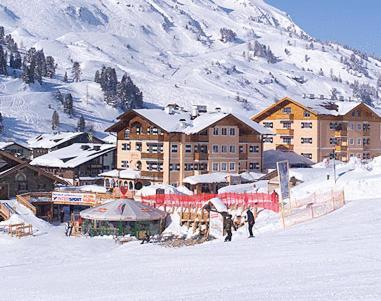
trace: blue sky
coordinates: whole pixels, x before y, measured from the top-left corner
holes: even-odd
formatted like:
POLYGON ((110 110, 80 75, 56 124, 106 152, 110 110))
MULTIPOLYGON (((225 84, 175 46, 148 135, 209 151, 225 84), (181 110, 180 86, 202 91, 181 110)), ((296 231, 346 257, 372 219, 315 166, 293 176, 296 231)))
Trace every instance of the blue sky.
POLYGON ((381 56, 381 0, 264 0, 268 3, 288 13, 296 23, 308 33, 317 38, 323 40, 333 40, 353 47, 359 49, 381 56))

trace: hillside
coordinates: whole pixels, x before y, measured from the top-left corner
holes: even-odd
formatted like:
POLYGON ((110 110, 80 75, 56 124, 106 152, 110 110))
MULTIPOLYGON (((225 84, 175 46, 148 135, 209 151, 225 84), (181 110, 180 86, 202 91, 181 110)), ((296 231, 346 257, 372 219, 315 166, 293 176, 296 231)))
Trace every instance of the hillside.
POLYGON ((163 105, 170 102, 175 102, 187 108, 194 104, 208 104, 209 108, 220 107, 227 111, 234 110, 250 115, 270 104, 275 100, 287 95, 297 99, 307 94, 352 98, 378 103, 377 82, 381 72, 381 62, 364 54, 347 49, 334 43, 322 43, 312 38, 295 24, 287 14, 259 0, 185 0, 181 1, 161 0, 142 0, 128 1, 106 0, 72 0, 26 1, 0 0, 0 21, 7 34, 11 34, 22 50, 32 47, 44 50, 45 54, 53 56, 58 64, 57 76, 53 79, 44 79, 44 83, 27 86, 19 79, 0 76, 0 111, 3 115, 5 130, 2 139, 15 138, 24 140, 37 133, 51 131, 51 117, 54 109, 60 113, 60 130, 72 130, 81 114, 99 132, 109 125, 121 111, 106 104, 99 85, 93 82, 95 72, 103 65, 116 67, 119 79, 126 71, 142 91, 147 106, 163 105), (72 93, 74 97, 74 117, 70 118, 63 111, 61 105, 53 96, 57 88, 72 93), (80 62, 83 74, 81 83, 64 83, 62 79, 65 72, 69 74, 74 60, 80 62), (360 88, 352 89, 355 81, 359 82, 360 88), (371 85, 361 87, 361 83, 371 85))

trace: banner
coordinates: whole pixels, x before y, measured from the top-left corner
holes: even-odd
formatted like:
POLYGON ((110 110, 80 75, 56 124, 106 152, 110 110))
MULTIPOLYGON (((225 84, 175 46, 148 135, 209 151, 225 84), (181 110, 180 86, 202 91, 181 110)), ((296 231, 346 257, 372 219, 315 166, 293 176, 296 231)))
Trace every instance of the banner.
POLYGON ((92 204, 96 202, 96 194, 88 193, 78 193, 58 192, 53 192, 52 195, 52 201, 54 202, 61 203, 59 202, 66 203, 87 203, 92 204))
POLYGON ((288 161, 279 161, 281 162, 277 162, 277 167, 279 182, 281 200, 284 200, 290 198, 289 179, 289 165, 288 161))

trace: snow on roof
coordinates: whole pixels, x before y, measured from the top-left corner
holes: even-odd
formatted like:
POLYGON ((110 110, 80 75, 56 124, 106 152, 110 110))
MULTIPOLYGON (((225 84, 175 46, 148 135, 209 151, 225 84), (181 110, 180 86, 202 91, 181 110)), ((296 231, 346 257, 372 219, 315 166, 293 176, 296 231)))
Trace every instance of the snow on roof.
POLYGON ((25 148, 29 149, 29 147, 21 143, 12 141, 6 142, 0 141, 0 150, 3 150, 8 147, 16 144, 17 145, 21 146, 25 148))
MULTIPOLYGON (((308 99, 297 100, 297 102, 314 112, 320 115, 326 115, 341 116, 345 115, 362 103, 360 102, 352 101, 334 101, 330 100, 308 99)), ((381 117, 381 112, 376 109, 371 107, 367 104, 363 103, 366 106, 378 116, 381 117)))
POLYGON ((52 148, 70 140, 78 136, 83 134, 83 132, 61 132, 63 133, 47 134, 42 134, 28 140, 27 142, 29 147, 34 148, 52 148))
POLYGON ((217 198, 213 198, 207 201, 203 204, 203 207, 208 204, 212 204, 217 211, 221 213, 222 212, 228 212, 228 210, 226 206, 222 201, 220 198, 216 197, 217 198))
POLYGON ((310 160, 307 158, 292 151, 270 150, 266 150, 268 151, 264 151, 264 168, 267 169, 275 169, 277 168, 276 163, 280 161, 285 161, 285 160, 289 161, 290 166, 312 166, 314 163, 310 160))
POLYGON ((228 181, 227 177, 230 175, 234 176, 238 176, 238 174, 234 174, 222 173, 219 172, 215 173, 211 173, 207 174, 197 175, 187 177, 182 181, 185 183, 192 184, 190 185, 195 185, 201 183, 228 183, 228 181))
POLYGON ((235 113, 217 112, 212 112, 202 113, 197 117, 192 120, 189 112, 175 110, 170 114, 161 109, 135 109, 133 111, 151 121, 164 130, 168 132, 182 132, 188 134, 195 134, 228 116, 233 116, 254 130, 261 134, 273 134, 270 130, 253 121, 249 118, 235 113))
POLYGON ((49 167, 72 168, 76 167, 82 164, 98 157, 106 153, 116 149, 115 145, 109 144, 103 144, 81 143, 74 143, 74 144, 46 154, 36 158, 29 164, 33 165, 49 167))
POLYGON ((116 169, 109 171, 99 174, 99 176, 106 177, 118 178, 123 179, 140 179, 141 177, 141 172, 137 170, 127 169, 120 170, 116 169))

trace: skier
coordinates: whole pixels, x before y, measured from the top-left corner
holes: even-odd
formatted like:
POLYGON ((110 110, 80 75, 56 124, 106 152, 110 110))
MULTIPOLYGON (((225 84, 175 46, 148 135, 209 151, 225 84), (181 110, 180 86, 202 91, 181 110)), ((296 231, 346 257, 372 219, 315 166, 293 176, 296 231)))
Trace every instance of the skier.
POLYGON ((255 219, 253 214, 251 210, 249 209, 251 208, 247 209, 246 216, 246 220, 248 224, 249 237, 254 237, 253 232, 253 230, 252 230, 255 223, 255 219))
POLYGON ((227 234, 226 239, 225 237, 225 242, 233 240, 232 239, 232 228, 234 228, 234 230, 237 230, 235 225, 232 219, 232 215, 228 214, 230 215, 227 215, 224 228, 227 234))

